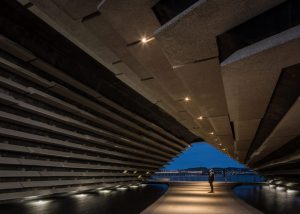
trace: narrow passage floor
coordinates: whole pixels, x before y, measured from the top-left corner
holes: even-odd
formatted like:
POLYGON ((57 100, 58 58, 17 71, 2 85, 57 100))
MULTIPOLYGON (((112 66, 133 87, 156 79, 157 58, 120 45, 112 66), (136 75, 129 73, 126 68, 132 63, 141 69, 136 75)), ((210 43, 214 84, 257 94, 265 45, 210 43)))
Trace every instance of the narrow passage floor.
POLYGON ((142 212, 142 214, 151 214, 149 213, 158 214, 217 214, 256 214, 263 213, 252 207, 245 202, 236 197, 232 191, 232 187, 235 185, 232 183, 214 182, 215 189, 215 193, 207 193, 210 191, 209 182, 171 182, 168 191, 157 201, 142 212))

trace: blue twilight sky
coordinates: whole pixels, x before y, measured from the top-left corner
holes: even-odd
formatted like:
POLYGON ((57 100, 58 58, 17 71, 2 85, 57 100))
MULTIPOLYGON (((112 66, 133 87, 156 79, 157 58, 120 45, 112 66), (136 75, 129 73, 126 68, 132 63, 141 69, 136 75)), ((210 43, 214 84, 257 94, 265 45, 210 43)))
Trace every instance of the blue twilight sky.
POLYGON ((188 150, 179 155, 179 157, 172 160, 169 165, 164 168, 168 170, 184 169, 194 167, 205 167, 209 168, 216 167, 245 167, 245 166, 232 159, 226 155, 216 149, 212 146, 204 142, 201 142, 197 143, 193 143, 191 148, 188 148, 188 150))

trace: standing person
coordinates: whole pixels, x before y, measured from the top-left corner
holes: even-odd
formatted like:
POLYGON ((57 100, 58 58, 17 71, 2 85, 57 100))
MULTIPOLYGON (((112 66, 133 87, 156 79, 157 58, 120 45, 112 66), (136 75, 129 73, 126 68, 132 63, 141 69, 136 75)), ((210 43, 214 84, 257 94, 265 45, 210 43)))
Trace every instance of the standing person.
POLYGON ((214 173, 212 169, 210 169, 208 175, 208 181, 210 185, 211 191, 208 193, 214 193, 214 189, 213 185, 214 179, 214 173))
POLYGON ((226 173, 226 169, 223 169, 223 177, 225 182, 227 182, 226 173))

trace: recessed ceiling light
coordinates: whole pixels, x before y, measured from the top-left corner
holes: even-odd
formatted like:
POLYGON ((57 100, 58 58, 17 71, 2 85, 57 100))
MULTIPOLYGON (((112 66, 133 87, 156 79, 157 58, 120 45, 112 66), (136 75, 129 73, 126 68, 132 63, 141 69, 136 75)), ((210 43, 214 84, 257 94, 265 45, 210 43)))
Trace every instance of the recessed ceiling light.
POLYGON ((147 43, 147 38, 143 37, 141 40, 142 43, 147 43))
POLYGON ((190 101, 191 99, 189 97, 185 97, 184 100, 186 102, 190 101))
POLYGON ((171 67, 173 67, 173 69, 175 69, 185 66, 183 65, 175 65, 171 67))
POLYGON ((144 44, 149 42, 150 41, 154 40, 156 38, 152 37, 150 38, 142 37, 140 41, 144 44))
POLYGON ((200 116, 196 119, 200 120, 203 120, 203 116, 200 116))

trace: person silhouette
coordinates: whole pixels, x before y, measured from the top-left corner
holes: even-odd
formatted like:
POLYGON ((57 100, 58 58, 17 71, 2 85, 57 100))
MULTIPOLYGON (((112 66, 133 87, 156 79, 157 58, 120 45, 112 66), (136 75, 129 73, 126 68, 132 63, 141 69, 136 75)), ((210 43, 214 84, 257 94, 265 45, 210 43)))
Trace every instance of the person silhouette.
POLYGON ((223 169, 222 171, 223 177, 225 182, 227 182, 226 171, 226 169, 223 169))
POLYGON ((213 185, 214 179, 214 171, 211 169, 210 168, 208 175, 208 181, 210 185, 211 191, 208 193, 214 193, 214 189, 213 185))

